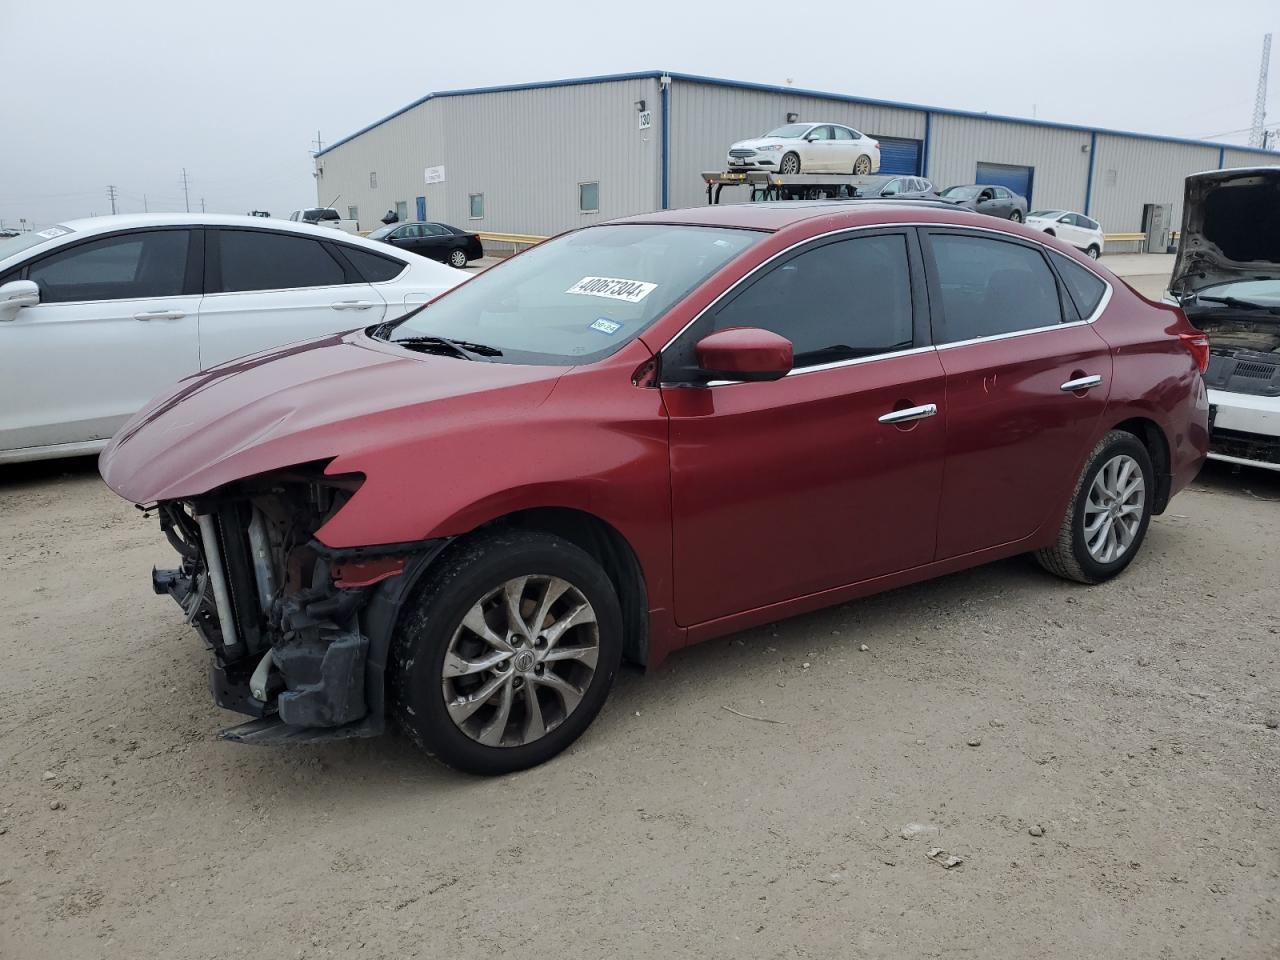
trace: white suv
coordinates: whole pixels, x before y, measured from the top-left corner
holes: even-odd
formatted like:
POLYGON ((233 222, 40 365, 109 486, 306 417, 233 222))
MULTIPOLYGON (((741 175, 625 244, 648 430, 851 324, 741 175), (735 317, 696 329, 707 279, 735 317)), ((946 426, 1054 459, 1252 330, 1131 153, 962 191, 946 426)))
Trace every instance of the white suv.
POLYGON ((1058 210, 1039 210, 1027 214, 1026 225, 1053 235, 1086 253, 1090 258, 1097 259, 1104 251, 1104 235, 1098 222, 1080 213, 1058 210))

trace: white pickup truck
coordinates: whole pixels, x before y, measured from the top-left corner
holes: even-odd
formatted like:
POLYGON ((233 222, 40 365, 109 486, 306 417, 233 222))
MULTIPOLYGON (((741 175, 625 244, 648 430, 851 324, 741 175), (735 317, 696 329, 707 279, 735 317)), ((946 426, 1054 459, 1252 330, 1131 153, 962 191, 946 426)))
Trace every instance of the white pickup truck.
POLYGON ((309 223, 314 225, 338 229, 351 234, 358 234, 358 221, 350 219, 341 218, 337 210, 331 207, 325 208, 317 207, 296 210, 291 213, 288 219, 292 221, 309 223))

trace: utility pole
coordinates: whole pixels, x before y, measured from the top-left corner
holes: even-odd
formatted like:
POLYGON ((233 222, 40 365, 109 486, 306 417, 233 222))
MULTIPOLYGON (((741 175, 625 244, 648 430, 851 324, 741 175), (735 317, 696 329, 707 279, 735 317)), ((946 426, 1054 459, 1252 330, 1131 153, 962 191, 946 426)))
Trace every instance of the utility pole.
POLYGON ((117 191, 115 185, 108 185, 107 190, 107 196, 110 201, 112 216, 117 213, 116 199, 117 201, 117 191))
POLYGON ((190 213, 189 190, 189 183, 187 173, 185 168, 182 168, 182 180, 184 192, 184 199, 187 213, 190 213))
POLYGON ((147 196, 144 192, 143 198, 144 208, 144 213, 149 212, 147 196))
POLYGON ((1265 123, 1268 76, 1272 35, 1268 32, 1264 37, 1262 57, 1250 134, 1249 145, 1253 147, 1263 147, 1266 138, 1265 123))
POLYGON ((205 198, 201 197, 200 200, 201 211, 202 213, 206 212, 205 207, 205 198))
POLYGON ((315 139, 313 142, 315 146, 315 153, 319 153, 323 148, 323 142, 321 139, 321 135, 319 130, 317 130, 317 134, 315 139))

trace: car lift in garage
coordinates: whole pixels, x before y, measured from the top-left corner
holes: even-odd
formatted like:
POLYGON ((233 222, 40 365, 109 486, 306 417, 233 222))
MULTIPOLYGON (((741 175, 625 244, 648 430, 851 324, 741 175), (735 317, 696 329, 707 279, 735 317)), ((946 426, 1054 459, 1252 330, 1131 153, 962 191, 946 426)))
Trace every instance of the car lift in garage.
POLYGON ((852 198, 857 196, 857 188, 877 180, 873 176, 829 174, 806 174, 784 175, 763 171, 705 171, 700 174, 706 185, 708 204, 719 204, 721 192, 725 186, 750 186, 752 201, 852 198))

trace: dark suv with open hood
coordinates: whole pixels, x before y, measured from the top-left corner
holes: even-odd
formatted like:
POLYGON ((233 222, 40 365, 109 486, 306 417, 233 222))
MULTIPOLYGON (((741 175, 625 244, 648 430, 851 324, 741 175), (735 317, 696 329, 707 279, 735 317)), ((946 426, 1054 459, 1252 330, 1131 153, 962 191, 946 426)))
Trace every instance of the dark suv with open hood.
POLYGON ((1280 166, 1210 171, 1186 179, 1181 242, 1170 289, 1193 324, 1208 334, 1211 352, 1205 379, 1210 392, 1210 458, 1280 470, 1280 166))

